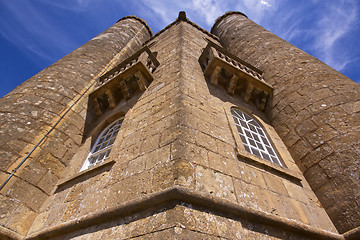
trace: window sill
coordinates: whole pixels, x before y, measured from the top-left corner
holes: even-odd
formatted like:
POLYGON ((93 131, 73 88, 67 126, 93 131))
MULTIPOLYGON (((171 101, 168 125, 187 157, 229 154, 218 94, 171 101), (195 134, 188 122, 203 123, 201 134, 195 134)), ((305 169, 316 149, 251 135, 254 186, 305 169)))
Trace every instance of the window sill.
POLYGON ((82 171, 77 173, 74 175, 61 181, 57 184, 57 191, 60 189, 64 188, 67 185, 72 185, 83 180, 81 179, 86 175, 94 175, 98 174, 95 172, 102 170, 106 169, 105 168, 110 166, 116 162, 113 160, 108 160, 101 163, 99 164, 82 171))
POLYGON ((237 147, 236 150, 238 152, 236 152, 238 159, 243 161, 254 166, 263 168, 274 173, 275 174, 281 177, 285 177, 291 181, 301 184, 302 179, 300 174, 287 168, 284 168, 276 164, 266 160, 260 158, 253 154, 249 153, 245 150, 243 150, 237 147))

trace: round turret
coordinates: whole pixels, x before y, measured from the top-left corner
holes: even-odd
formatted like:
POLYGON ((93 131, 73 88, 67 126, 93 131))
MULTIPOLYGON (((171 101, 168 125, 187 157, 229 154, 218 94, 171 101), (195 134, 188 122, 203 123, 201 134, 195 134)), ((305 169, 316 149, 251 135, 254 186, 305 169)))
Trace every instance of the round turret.
POLYGON ((360 198, 359 166, 360 152, 359 132, 360 114, 360 85, 354 82, 317 59, 304 52, 258 25, 239 12, 229 12, 216 20, 211 32, 219 37, 221 43, 228 51, 263 71, 265 80, 274 87, 274 95, 268 113, 273 125, 283 140, 314 191, 339 231, 343 233, 360 226, 360 210, 359 206, 360 198))
POLYGON ((0 130, 1 179, 2 187, 1 192, 2 214, 1 219, 7 219, 6 227, 8 232, 8 236, 21 237, 26 233, 40 208, 48 196, 53 192, 54 188, 75 152, 76 147, 81 144, 87 105, 87 95, 91 90, 92 85, 100 75, 104 71, 115 63, 128 57, 140 49, 143 43, 151 37, 152 33, 145 21, 133 16, 129 16, 121 19, 107 30, 28 80, 0 100, 1 111, 0 130), (74 106, 73 103, 78 99, 80 99, 74 106))

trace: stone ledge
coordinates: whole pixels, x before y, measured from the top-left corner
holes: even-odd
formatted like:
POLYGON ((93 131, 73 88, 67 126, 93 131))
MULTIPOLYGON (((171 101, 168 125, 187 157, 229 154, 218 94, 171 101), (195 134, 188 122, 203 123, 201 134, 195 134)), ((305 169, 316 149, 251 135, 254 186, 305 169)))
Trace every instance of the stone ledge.
POLYGON ((5 240, 18 240, 23 239, 23 236, 13 231, 2 226, 0 226, 0 239, 5 240))
POLYGON ((198 192, 178 186, 176 186, 143 197, 143 198, 131 201, 125 203, 108 209, 103 212, 91 213, 80 218, 63 223, 57 226, 51 227, 30 235, 25 239, 29 240, 38 239, 46 239, 51 238, 97 224, 105 222, 111 219, 127 216, 136 212, 153 207, 157 206, 164 203, 178 203, 176 204, 187 203, 206 208, 210 210, 234 216, 283 229, 284 230, 300 234, 315 239, 333 239, 342 240, 346 239, 342 235, 317 228, 292 220, 251 208, 208 194, 198 192))
POLYGON ((98 164, 90 168, 83 171, 79 172, 72 176, 61 181, 57 184, 57 188, 56 191, 65 187, 65 185, 67 185, 71 183, 75 183, 77 181, 82 177, 88 174, 93 173, 98 170, 105 168, 105 167, 115 163, 115 161, 113 160, 107 160, 100 164, 98 164))
POLYGON ((344 233, 343 235, 346 240, 356 240, 360 239, 360 226, 358 227, 357 227, 344 233))
POLYGON ((255 166, 259 166, 263 168, 267 169, 271 171, 275 174, 281 177, 284 177, 299 185, 301 185, 302 178, 300 174, 287 168, 281 167, 276 164, 271 162, 267 160, 264 160, 254 155, 242 150, 238 148, 236 148, 237 154, 238 159, 245 162, 255 166))

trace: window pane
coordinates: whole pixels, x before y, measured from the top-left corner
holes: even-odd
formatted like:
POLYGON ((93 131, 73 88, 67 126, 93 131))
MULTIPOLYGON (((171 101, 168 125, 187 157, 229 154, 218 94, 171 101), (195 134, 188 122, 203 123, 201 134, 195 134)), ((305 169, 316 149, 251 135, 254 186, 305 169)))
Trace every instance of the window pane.
POLYGON ((110 152, 110 150, 108 150, 107 152, 106 150, 105 157, 106 158, 109 156, 110 152))
POLYGON ((271 148, 270 147, 266 147, 269 153, 269 154, 274 155, 275 155, 275 154, 271 148))
POLYGON ((247 124, 243 121, 239 121, 241 122, 241 126, 247 129, 248 128, 247 124))
POLYGON ((253 154, 257 155, 257 156, 261 157, 260 153, 257 149, 253 148, 251 148, 253 154))
POLYGON ((84 170, 88 168, 104 161, 109 156, 111 149, 111 147, 115 141, 116 137, 117 134, 121 126, 122 122, 122 120, 118 120, 105 129, 99 136, 97 141, 96 142, 95 146, 92 151, 91 154, 86 161, 88 162, 84 164, 82 170, 84 170), (107 149, 106 151, 103 149, 107 149))
POLYGON ((249 122, 255 126, 259 128, 261 128, 259 124, 253 119, 252 118, 249 122))
POLYGON ((260 140, 257 134, 253 134, 253 138, 257 141, 260 142, 260 140))
POLYGON ((264 150, 264 149, 263 145, 259 142, 256 142, 257 146, 259 149, 264 150))
POLYGON ((257 132, 255 127, 251 124, 249 124, 249 128, 254 132, 256 133, 257 132))
POLYGON ((240 134, 244 133, 243 132, 240 126, 236 125, 237 129, 240 134))
POLYGON ((109 145, 107 146, 110 146, 114 143, 115 139, 115 138, 114 136, 111 140, 110 138, 109 145))
POLYGON ((266 138, 265 137, 261 137, 264 143, 264 144, 269 146, 269 144, 266 138))
POLYGON ((261 128, 258 128, 258 131, 261 136, 265 136, 265 135, 261 128))
POLYGON ((240 135, 240 137, 243 143, 246 143, 246 139, 244 135, 240 135))
POLYGON ((96 152, 100 149, 101 145, 97 145, 94 151, 95 152, 96 152))
POLYGON ((255 143, 256 142, 251 139, 248 139, 250 144, 255 147, 257 147, 255 143))
POLYGON ((267 154, 262 152, 262 155, 264 159, 271 161, 270 156, 267 154))
POLYGON ((257 122, 257 120, 253 118, 249 115, 235 108, 231 108, 231 112, 234 120, 236 124, 239 135, 244 145, 245 150, 257 156, 280 165, 282 165, 264 131, 262 128, 261 124, 257 122))
POLYGON ((104 141, 108 141, 111 137, 111 136, 110 132, 106 137, 104 141))
POLYGON ((101 154, 100 155, 98 159, 98 160, 102 160, 105 156, 105 153, 103 153, 101 154))
POLYGON ((271 157, 272 161, 277 164, 281 165, 280 162, 277 157, 271 157))

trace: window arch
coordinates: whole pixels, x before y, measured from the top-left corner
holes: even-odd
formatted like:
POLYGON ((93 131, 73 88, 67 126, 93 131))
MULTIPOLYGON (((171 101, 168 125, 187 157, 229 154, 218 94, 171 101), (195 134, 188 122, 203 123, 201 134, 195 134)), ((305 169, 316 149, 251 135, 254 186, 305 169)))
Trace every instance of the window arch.
POLYGON ((100 163, 104 162, 109 155, 114 142, 117 135, 119 131, 123 121, 123 117, 113 122, 101 132, 101 133, 98 137, 89 155, 80 171, 86 170, 87 169, 100 163))
POLYGON ((231 108, 231 113, 241 139, 246 150, 247 151, 259 157, 267 160, 277 164, 281 166, 284 166, 280 160, 274 148, 268 138, 262 126, 253 117, 246 113, 236 108, 231 108))

